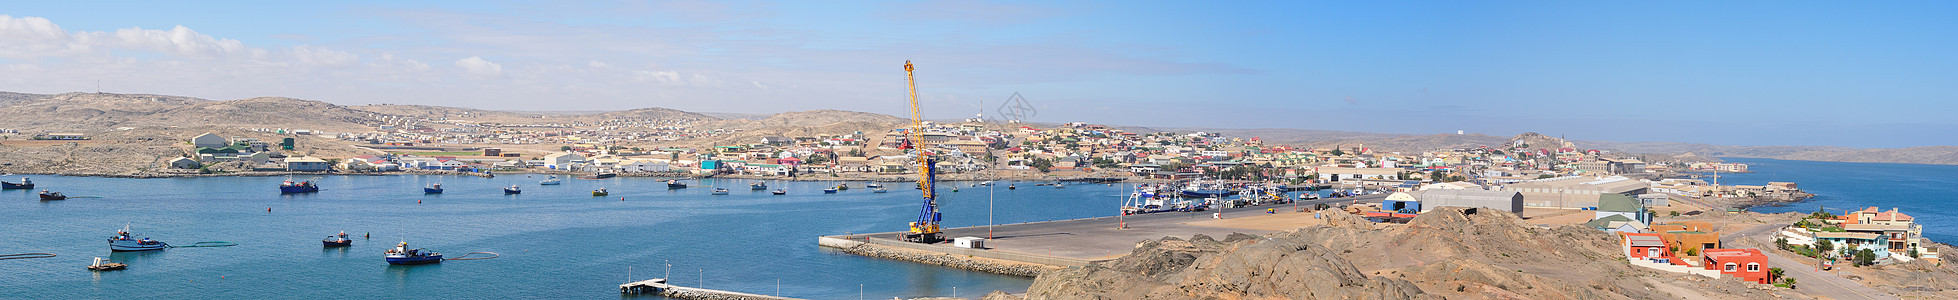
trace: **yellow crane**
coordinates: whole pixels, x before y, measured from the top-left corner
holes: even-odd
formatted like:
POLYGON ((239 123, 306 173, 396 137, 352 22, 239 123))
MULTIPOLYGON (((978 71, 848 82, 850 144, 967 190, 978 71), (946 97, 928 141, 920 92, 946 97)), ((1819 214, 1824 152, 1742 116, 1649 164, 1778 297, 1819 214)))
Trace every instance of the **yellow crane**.
POLYGON ((915 150, 919 173, 918 186, 922 192, 923 202, 918 220, 910 223, 908 232, 899 234, 900 240, 921 243, 937 243, 944 240, 939 224, 941 217, 935 202, 935 161, 930 158, 928 151, 922 147, 923 139, 923 127, 913 71, 913 65, 908 59, 904 66, 906 72, 913 123, 907 140, 904 147, 915 150))

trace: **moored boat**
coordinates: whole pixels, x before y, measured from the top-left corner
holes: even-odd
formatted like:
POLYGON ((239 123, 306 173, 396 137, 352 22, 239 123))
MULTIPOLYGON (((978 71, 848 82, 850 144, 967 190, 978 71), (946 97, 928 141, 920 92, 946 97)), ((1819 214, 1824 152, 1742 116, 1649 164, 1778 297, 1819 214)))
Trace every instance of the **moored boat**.
POLYGON ((36 186, 30 179, 26 177, 22 177, 20 183, 14 183, 10 182, 0 181, 0 189, 32 189, 36 186))
POLYGON ((886 193, 888 192, 887 189, 886 189, 879 187, 877 188, 873 188, 872 191, 874 193, 886 193))
POLYGON ((554 175, 552 175, 547 179, 539 182, 540 185, 561 185, 561 179, 554 175))
POLYGON ((592 192, 592 196, 597 197, 605 196, 609 195, 609 192, 604 188, 600 188, 593 191, 592 192))
POLYGON ((728 195, 730 191, 724 188, 716 188, 712 190, 711 194, 714 195, 728 195))
POLYGON ((774 195, 783 195, 787 194, 787 191, 782 189, 778 189, 770 192, 774 195))
POLYGON ((751 188, 751 190, 766 190, 768 187, 766 183, 761 181, 760 181, 755 182, 750 184, 751 188))
POLYGON ((389 264, 398 265, 414 265, 423 264, 440 263, 443 259, 442 255, 439 253, 422 249, 408 249, 405 241, 400 243, 395 247, 384 252, 384 257, 389 264))
POLYGON ((44 189, 40 192, 39 196, 40 200, 46 201, 57 200, 64 200, 69 197, 57 192, 52 192, 44 189))
POLYGON ((676 180, 668 180, 666 184, 669 189, 682 189, 687 188, 687 184, 680 182, 676 180))
POLYGON ((323 247, 344 247, 351 246, 352 241, 344 231, 343 231, 338 234, 329 236, 322 240, 323 247))
POLYGON ((614 173, 604 172, 606 173, 596 173, 591 176, 585 177, 578 177, 581 179, 604 179, 613 178, 618 175, 614 173))
POLYGON ((865 185, 866 188, 873 188, 873 189, 882 187, 880 184, 873 182, 865 185))
POLYGON ((424 188, 425 194, 441 194, 444 190, 439 183, 436 183, 424 188))
POLYGON ((838 189, 831 187, 833 188, 827 188, 823 189, 823 193, 828 194, 833 194, 837 193, 838 189))
POLYGON ((520 194, 521 192, 520 188, 516 185, 512 185, 512 186, 505 188, 503 188, 504 194, 520 194))
POLYGON ((280 189, 282 194, 301 193, 310 193, 319 191, 318 186, 310 181, 306 181, 294 182, 289 178, 280 184, 280 189))
POLYGON ((118 231, 116 236, 108 239, 110 250, 115 251, 142 251, 161 250, 171 247, 166 243, 146 238, 136 238, 128 229, 128 225, 125 228, 118 231))
POLYGON ((124 270, 127 266, 126 264, 110 262, 100 257, 95 257, 92 264, 86 267, 88 270, 97 271, 124 270))

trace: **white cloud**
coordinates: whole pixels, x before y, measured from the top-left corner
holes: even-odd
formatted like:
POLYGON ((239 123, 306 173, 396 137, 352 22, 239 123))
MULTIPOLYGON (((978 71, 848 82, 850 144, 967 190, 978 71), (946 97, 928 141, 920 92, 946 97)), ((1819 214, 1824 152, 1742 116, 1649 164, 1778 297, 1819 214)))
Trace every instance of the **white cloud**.
POLYGON ((612 67, 609 64, 602 62, 594 60, 588 62, 588 66, 592 67, 593 68, 608 68, 612 67))
POLYGON ((397 57, 392 54, 384 53, 379 60, 369 63, 369 65, 380 69, 387 70, 414 72, 421 72, 430 70, 430 66, 424 63, 410 59, 397 57))
POLYGON ((678 72, 672 71, 634 71, 634 81, 653 82, 670 85, 681 84, 681 76, 678 72))
POLYGON ((222 39, 202 34, 180 25, 168 30, 150 30, 137 27, 118 29, 113 33, 92 32, 82 36, 83 41, 112 46, 151 50, 193 57, 214 58, 242 54, 261 58, 264 53, 262 49, 247 48, 242 42, 232 39, 222 39))
POLYGON ((83 51, 88 49, 87 45, 75 42, 68 32, 52 22, 44 18, 34 17, 27 17, 15 18, 9 15, 0 14, 0 41, 6 41, 0 44, 0 57, 19 58, 30 58, 44 56, 53 56, 83 51))
POLYGON ((473 56, 455 61, 455 65, 464 69, 472 74, 483 76, 498 76, 502 74, 502 67, 500 64, 483 59, 478 56, 473 56))
POLYGON ((359 56, 348 52, 332 50, 314 46, 306 45, 294 46, 293 53, 294 57, 303 65, 316 66, 341 66, 353 64, 359 62, 359 56))

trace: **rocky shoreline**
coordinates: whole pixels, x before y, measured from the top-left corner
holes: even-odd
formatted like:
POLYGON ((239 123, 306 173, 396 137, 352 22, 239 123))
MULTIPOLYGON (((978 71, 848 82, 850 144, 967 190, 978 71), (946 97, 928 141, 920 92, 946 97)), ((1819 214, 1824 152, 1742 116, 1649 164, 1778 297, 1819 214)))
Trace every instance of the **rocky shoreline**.
POLYGON ((937 253, 888 247, 865 243, 861 243, 845 248, 833 248, 843 252, 862 256, 897 260, 955 268, 959 269, 997 274, 1034 278, 1046 273, 1066 269, 1060 267, 1023 263, 1007 262, 982 258, 966 257, 937 253))

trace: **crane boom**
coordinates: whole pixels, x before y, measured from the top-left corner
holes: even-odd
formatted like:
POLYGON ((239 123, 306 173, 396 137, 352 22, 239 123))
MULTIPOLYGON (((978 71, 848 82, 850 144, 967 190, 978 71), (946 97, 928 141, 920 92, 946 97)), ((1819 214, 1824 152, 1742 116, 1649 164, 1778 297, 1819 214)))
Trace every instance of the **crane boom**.
POLYGON ((907 147, 915 150, 919 173, 918 186, 922 191, 923 201, 918 221, 909 224, 909 233, 900 234, 900 240, 923 243, 936 243, 943 240, 939 225, 941 217, 935 202, 935 165, 928 152, 922 147, 923 139, 923 128, 915 82, 913 63, 907 60, 904 66, 905 69, 913 122, 910 134, 906 143, 907 147))

